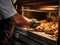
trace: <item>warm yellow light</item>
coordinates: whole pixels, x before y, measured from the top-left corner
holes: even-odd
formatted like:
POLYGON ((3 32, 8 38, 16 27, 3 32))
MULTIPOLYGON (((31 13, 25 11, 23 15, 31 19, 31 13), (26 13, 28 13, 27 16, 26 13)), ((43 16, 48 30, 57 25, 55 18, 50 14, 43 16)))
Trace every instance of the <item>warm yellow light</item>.
POLYGON ((55 10, 55 8, 40 8, 40 10, 55 10))
POLYGON ((40 10, 57 10, 58 8, 58 6, 44 6, 40 8, 38 9, 40 10))

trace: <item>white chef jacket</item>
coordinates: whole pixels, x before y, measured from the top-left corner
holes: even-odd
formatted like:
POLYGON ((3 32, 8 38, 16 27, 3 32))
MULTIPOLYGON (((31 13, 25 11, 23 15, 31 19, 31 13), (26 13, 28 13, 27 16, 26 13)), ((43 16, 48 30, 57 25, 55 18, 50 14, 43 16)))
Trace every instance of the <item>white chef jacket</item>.
POLYGON ((11 0, 0 0, 0 20, 9 18, 10 17, 16 14, 17 12, 12 4, 11 0))

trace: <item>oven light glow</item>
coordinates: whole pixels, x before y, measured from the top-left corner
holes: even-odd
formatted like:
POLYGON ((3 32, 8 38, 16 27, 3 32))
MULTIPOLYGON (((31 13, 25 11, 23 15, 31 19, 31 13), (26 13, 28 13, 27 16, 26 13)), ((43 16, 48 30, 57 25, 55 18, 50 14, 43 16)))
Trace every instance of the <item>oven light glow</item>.
POLYGON ((42 10, 57 10, 58 8, 58 6, 44 6, 38 9, 42 10))
POLYGON ((40 10, 57 10, 57 8, 40 8, 40 10))

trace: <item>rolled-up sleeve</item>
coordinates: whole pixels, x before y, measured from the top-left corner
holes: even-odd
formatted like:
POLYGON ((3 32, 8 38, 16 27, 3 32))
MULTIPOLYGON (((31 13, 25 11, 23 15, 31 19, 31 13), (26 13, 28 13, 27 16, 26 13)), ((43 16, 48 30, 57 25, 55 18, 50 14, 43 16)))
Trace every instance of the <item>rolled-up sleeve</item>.
POLYGON ((12 4, 11 0, 0 0, 0 17, 5 19, 10 17, 16 14, 17 12, 12 4))

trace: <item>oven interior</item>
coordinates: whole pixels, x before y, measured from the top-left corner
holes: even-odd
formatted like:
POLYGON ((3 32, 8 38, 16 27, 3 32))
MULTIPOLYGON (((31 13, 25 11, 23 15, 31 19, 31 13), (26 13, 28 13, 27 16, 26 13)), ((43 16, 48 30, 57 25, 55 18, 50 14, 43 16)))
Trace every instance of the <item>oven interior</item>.
POLYGON ((32 6, 23 5, 22 8, 22 15, 26 16, 27 18, 34 19, 40 22, 40 23, 34 30, 41 31, 45 30, 43 31, 49 34, 54 34, 56 30, 57 33, 58 31, 58 5, 45 5, 41 6, 40 4, 40 6, 36 5, 32 6))

